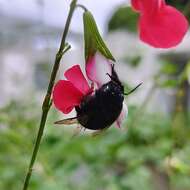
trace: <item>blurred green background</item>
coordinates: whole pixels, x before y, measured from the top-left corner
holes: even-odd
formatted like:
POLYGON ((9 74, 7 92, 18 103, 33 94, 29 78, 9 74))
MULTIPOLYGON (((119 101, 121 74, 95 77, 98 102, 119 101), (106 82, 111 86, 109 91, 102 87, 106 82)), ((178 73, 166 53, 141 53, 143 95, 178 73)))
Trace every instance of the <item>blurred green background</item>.
MULTIPOLYGON (((53 122, 59 118, 57 111, 53 108, 50 112, 37 159, 33 172, 29 189, 34 190, 128 190, 190 190, 190 116, 189 111, 190 99, 189 95, 190 73, 190 62, 189 49, 181 49, 183 50, 158 53, 157 62, 151 62, 159 67, 145 80, 145 86, 141 86, 141 91, 147 91, 143 98, 137 98, 132 101, 126 97, 129 107, 129 116, 121 129, 111 127, 106 131, 99 135, 95 136, 87 132, 82 132, 74 137, 76 125, 74 128, 69 126, 54 126, 53 122), (169 99, 163 101, 157 99, 156 104, 152 104, 152 100, 158 91, 162 95, 169 91, 169 99), (162 111, 157 106, 163 103, 167 111, 162 111), (146 89, 146 80, 151 82, 150 88, 146 89), (169 104, 166 102, 171 99, 174 100, 169 104)), ((9 100, 0 110, 0 190, 14 190, 21 189, 24 178, 30 159, 37 132, 41 109, 41 99, 36 101, 35 95, 40 97, 44 95, 44 90, 38 94, 33 92, 20 100, 9 100)), ((121 3, 121 6, 115 7, 106 25, 107 29, 107 35, 120 31, 131 34, 136 36, 138 15, 121 3)), ((142 72, 144 51, 144 47, 133 55, 133 52, 124 52, 124 56, 119 57, 116 50, 115 54, 123 64, 127 66, 131 73, 136 73, 135 78, 138 78, 138 73, 147 71, 145 68, 142 72)), ((47 84, 51 68, 50 60, 42 59, 34 74, 37 85, 34 91, 45 89, 47 84)), ((189 12, 188 1, 168 1, 167 2, 186 12, 187 17, 189 18, 189 12)), ((126 91, 132 88, 134 84, 128 81, 122 80, 125 85, 126 91)), ((138 92, 135 92, 132 98, 136 96, 138 92)))
MULTIPOLYGON (((52 124, 56 117, 54 111, 51 112, 40 149, 37 161, 35 165, 31 182, 29 189, 45 189, 43 190, 64 189, 72 190, 77 189, 91 190, 104 189, 114 190, 123 189, 129 189, 136 190, 140 188, 144 190, 161 189, 190 189, 190 148, 189 127, 181 125, 184 118, 181 114, 175 117, 171 117, 157 113, 146 113, 145 109, 138 110, 134 107, 129 107, 129 116, 126 125, 120 130, 113 127, 103 133, 95 137, 82 131, 78 136, 73 137, 74 131, 68 130, 69 126, 64 126, 54 127, 52 124), (175 123, 178 119, 178 124, 175 123)), ((34 112, 38 113, 40 108, 33 105, 24 106, 13 103, 0 112, 1 130, 0 157, 0 172, 1 176, 0 185, 0 189, 21 189, 22 184, 35 138, 39 116, 29 114, 34 112)))

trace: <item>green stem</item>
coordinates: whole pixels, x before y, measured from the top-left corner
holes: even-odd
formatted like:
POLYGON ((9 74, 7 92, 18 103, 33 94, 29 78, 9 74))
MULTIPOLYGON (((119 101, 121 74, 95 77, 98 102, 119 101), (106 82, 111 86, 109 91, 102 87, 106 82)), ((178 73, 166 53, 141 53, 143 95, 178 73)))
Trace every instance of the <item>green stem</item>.
POLYGON ((69 13, 67 18, 61 42, 60 47, 56 55, 56 56, 49 83, 46 95, 43 102, 42 109, 42 113, 39 128, 33 151, 31 159, 26 176, 24 181, 23 190, 27 190, 29 185, 29 184, 33 169, 33 165, 34 165, 39 148, 40 144, 43 134, 47 118, 49 110, 51 106, 51 97, 52 91, 55 81, 56 76, 58 71, 61 59, 64 53, 70 49, 70 45, 69 47, 67 43, 66 45, 66 37, 68 33, 69 28, 74 11, 76 6, 77 0, 72 0, 70 7, 69 13))
POLYGON ((83 9, 84 11, 88 11, 88 10, 85 6, 81 4, 77 4, 76 6, 83 9))

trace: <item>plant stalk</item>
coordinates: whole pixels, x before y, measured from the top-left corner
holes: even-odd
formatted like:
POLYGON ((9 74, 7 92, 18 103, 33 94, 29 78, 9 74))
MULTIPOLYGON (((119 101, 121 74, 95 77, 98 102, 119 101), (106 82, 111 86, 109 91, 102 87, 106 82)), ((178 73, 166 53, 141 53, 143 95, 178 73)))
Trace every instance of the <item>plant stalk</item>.
POLYGON ((35 162, 39 148, 40 144, 43 134, 47 118, 49 110, 51 106, 51 96, 57 73, 59 68, 61 59, 64 53, 68 51, 70 48, 67 43, 66 45, 66 39, 71 21, 74 11, 76 6, 77 0, 72 0, 71 5, 70 3, 70 8, 66 22, 62 37, 61 43, 58 51, 56 55, 54 64, 51 75, 48 87, 47 92, 44 99, 42 107, 42 113, 39 128, 33 151, 31 159, 26 176, 24 181, 23 190, 27 190, 29 185, 29 184, 33 169, 33 166, 35 162))

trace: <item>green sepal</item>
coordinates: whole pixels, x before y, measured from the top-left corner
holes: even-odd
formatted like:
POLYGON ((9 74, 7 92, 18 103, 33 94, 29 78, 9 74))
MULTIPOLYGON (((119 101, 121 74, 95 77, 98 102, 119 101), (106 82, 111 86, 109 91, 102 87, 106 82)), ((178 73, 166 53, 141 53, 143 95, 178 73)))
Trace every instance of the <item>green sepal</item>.
POLYGON ((88 11, 85 11, 83 15, 84 30, 84 34, 85 52, 85 60, 87 61, 89 57, 93 56, 98 50, 103 56, 104 56, 108 59, 115 61, 114 57, 113 56, 107 47, 101 36, 99 32, 95 21, 92 14, 88 11))

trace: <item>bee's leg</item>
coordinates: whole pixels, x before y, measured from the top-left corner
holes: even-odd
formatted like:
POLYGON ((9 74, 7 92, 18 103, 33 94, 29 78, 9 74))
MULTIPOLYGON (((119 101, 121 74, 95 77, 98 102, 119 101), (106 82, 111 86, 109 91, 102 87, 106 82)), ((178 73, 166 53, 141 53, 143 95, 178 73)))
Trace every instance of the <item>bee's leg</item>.
POLYGON ((100 135, 101 135, 102 131, 103 130, 100 130, 96 131, 91 134, 93 136, 91 137, 96 137, 100 135))
POLYGON ((81 125, 78 125, 76 129, 75 129, 73 134, 71 138, 74 138, 78 136, 81 132, 83 128, 81 125))
POLYGON ((54 124, 58 125, 65 124, 63 125, 68 125, 77 124, 78 122, 77 117, 72 117, 74 118, 69 118, 61 120, 54 122, 54 124))
POLYGON ((108 128, 103 129, 99 130, 98 130, 92 133, 92 137, 96 137, 103 134, 107 131, 108 128))

